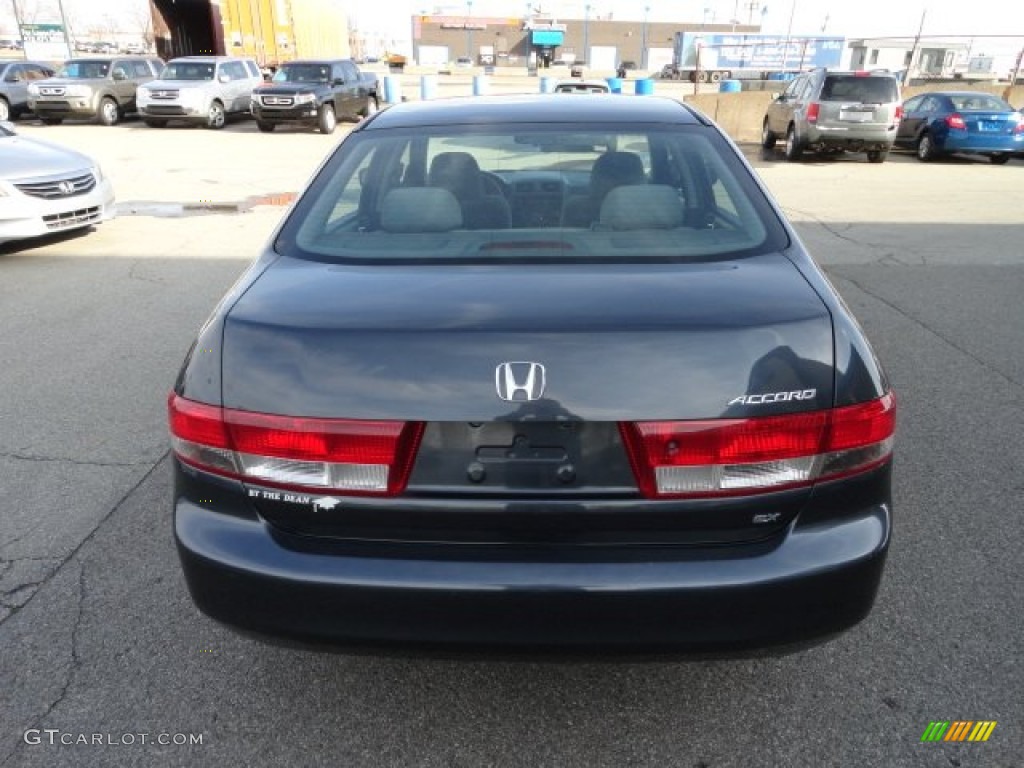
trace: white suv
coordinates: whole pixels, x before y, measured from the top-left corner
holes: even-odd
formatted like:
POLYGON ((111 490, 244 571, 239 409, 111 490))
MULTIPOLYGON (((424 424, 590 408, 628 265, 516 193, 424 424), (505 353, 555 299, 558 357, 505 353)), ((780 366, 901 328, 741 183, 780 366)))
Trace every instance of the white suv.
POLYGON ((233 57, 208 56, 204 57, 184 57, 170 60, 158 79, 137 90, 138 110, 146 124, 152 127, 164 127, 171 120, 182 120, 201 123, 212 129, 221 129, 231 114, 249 114, 251 93, 254 87, 264 82, 255 60, 233 57))

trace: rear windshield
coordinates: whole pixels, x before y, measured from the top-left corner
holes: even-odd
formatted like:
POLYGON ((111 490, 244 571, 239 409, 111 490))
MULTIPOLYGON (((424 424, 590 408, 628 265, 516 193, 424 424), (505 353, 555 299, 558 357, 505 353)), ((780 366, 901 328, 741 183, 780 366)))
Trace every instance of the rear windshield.
POLYGON ((982 110, 985 111, 1014 111, 1014 108, 1008 103, 994 96, 978 93, 980 94, 954 94, 950 96, 954 109, 958 111, 982 110))
POLYGON ((573 125, 430 127, 418 130, 370 130, 354 133, 343 143, 293 210, 276 244, 277 251, 307 258, 349 261, 515 261, 691 260, 709 257, 734 257, 781 249, 788 239, 761 189, 730 145, 712 130, 700 126, 610 127, 573 125))
POLYGON ((821 96, 821 101, 847 101, 865 103, 889 103, 898 101, 898 87, 895 79, 890 77, 882 77, 843 75, 834 75, 826 77, 821 96))
POLYGON ((58 77, 73 79, 101 79, 107 77, 110 69, 110 61, 83 60, 75 60, 66 63, 58 73, 58 77))
POLYGON ((208 81, 214 79, 216 66, 213 62, 172 62, 165 67, 161 75, 161 79, 166 80, 193 81, 208 81))

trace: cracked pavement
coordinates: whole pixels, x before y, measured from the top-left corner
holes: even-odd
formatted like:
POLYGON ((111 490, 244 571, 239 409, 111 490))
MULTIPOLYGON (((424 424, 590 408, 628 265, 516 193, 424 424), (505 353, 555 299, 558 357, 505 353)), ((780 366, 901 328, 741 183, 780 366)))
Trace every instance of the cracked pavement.
MULTIPOLYGON (((173 547, 164 399, 192 335, 274 226, 280 208, 176 220, 133 215, 86 235, 47 241, 24 250, 0 249, 0 387, 0 719, 0 768, 181 765, 672 766, 1020 766, 1024 752, 1022 539, 1024 384, 1024 269, 1019 206, 1024 161, 998 168, 970 160, 922 165, 905 155, 874 166, 855 158, 796 164, 765 160, 750 148, 747 154, 866 329, 896 386, 900 404, 896 481, 896 535, 876 609, 863 624, 828 645, 782 658, 707 662, 550 663, 358 656, 279 648, 241 637, 199 615, 187 595, 173 547), (22 735, 32 727, 74 734, 193 733, 205 736, 199 746, 30 746, 22 735), (991 740, 983 745, 920 744, 923 728, 936 719, 997 719, 991 740)), ((266 144, 248 123, 221 131, 147 132, 130 123, 114 129, 85 126, 46 129, 47 136, 99 154, 122 199, 215 197, 196 185, 203 162, 222 162, 225 194, 241 200, 255 189, 296 189, 328 146, 315 133, 271 137, 289 150, 260 170, 245 161, 266 144), (168 187, 155 193, 137 171, 140 162, 171 156, 183 172, 161 175, 168 187), (180 143, 177 153, 159 153, 155 141, 180 143)))

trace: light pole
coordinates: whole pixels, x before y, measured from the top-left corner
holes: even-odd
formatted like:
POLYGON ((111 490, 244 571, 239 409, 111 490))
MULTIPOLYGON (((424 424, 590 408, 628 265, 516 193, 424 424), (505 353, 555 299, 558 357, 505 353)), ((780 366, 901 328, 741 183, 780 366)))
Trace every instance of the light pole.
POLYGON ((589 16, 592 6, 589 2, 584 8, 584 23, 583 52, 583 60, 588 66, 590 65, 589 52, 589 16))
POLYGON ((467 0, 467 19, 466 23, 467 39, 467 56, 472 64, 475 64, 474 56, 472 52, 473 48, 473 31, 471 25, 472 10, 473 0, 467 0))
POLYGON ((641 69, 646 70, 648 66, 648 17, 650 9, 649 5, 644 6, 644 17, 642 31, 641 69))

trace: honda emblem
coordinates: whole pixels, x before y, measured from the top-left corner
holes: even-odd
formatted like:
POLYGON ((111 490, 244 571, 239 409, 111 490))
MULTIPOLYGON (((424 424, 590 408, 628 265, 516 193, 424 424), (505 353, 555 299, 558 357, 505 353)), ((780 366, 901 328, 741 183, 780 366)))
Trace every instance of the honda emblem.
POLYGON ((495 376, 495 381, 497 393, 502 400, 514 402, 531 401, 540 399, 543 395, 546 383, 545 369, 543 365, 533 362, 504 362, 497 366, 495 376))

